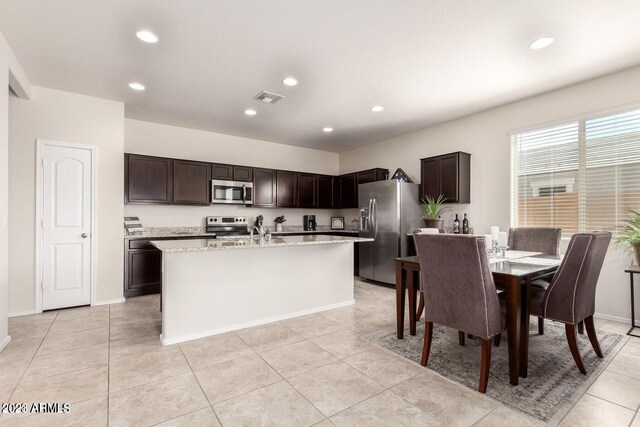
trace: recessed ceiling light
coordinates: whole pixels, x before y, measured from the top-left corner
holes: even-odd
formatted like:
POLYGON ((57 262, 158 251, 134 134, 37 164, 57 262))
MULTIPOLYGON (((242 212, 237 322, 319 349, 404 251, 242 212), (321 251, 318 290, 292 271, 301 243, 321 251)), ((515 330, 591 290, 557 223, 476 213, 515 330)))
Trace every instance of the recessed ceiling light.
POLYGON ((333 132, 334 129, 331 127, 324 127, 323 130, 323 132, 330 133, 328 132, 333 132))
POLYGON ((375 105, 377 106, 373 106, 371 109, 372 112, 380 112, 384 110, 384 107, 379 105, 375 105))
POLYGON ((295 86, 299 83, 298 82, 295 78, 291 77, 288 77, 283 80, 283 84, 284 84, 287 86, 295 86))
POLYGON ((554 42, 554 38, 550 36, 545 36, 535 40, 530 44, 530 48, 535 50, 542 49, 549 46, 550 45, 554 42))
POLYGON ((145 86, 140 83, 134 82, 130 83, 129 82, 129 87, 134 90, 138 91, 142 91, 145 90, 145 86))
POLYGON ((141 30, 141 31, 136 32, 136 36, 141 40, 147 43, 155 43, 158 41, 158 37, 153 33, 149 31, 145 30, 141 30))
POLYGON ((245 111, 244 109, 244 114, 251 116, 254 116, 258 113, 255 110, 251 109, 246 109, 245 111))

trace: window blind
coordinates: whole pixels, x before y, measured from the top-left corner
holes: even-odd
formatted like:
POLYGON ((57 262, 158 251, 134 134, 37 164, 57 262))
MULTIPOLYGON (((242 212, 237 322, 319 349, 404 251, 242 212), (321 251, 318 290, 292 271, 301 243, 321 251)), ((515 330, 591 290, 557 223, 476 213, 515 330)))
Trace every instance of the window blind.
POLYGON ((600 230, 612 230, 623 222, 630 209, 640 210, 640 109, 601 117, 594 117, 512 135, 513 169, 512 221, 515 226, 528 227, 537 226, 562 228, 564 236, 578 232, 600 230))

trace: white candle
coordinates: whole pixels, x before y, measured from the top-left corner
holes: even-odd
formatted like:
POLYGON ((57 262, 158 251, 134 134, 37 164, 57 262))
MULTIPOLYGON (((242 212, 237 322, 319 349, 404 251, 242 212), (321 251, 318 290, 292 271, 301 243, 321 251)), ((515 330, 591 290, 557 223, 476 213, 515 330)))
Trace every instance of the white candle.
POLYGON ((487 249, 491 249, 492 247, 492 236, 493 235, 489 234, 484 235, 484 236, 486 243, 486 247, 487 249))
POLYGON ((498 246, 502 248, 508 247, 507 246, 507 232, 499 232, 498 235, 498 246))
POLYGON ((498 226, 491 226, 490 229, 492 240, 498 240, 499 228, 498 226))

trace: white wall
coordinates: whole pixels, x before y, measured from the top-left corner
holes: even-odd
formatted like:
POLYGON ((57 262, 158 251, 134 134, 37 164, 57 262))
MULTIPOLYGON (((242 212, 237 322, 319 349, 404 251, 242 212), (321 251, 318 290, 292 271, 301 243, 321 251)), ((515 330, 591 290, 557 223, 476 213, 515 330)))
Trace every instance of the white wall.
MULTIPOLYGON (((125 124, 125 152, 204 161, 327 174, 337 174, 339 165, 338 154, 233 136, 204 131, 126 119, 125 124)), ((126 205, 124 211, 126 216, 139 216, 144 227, 165 226, 197 226, 204 225, 204 217, 211 215, 241 215, 253 218, 262 213, 266 226, 274 227, 273 218, 284 214, 287 219, 286 225, 302 225, 302 216, 306 214, 315 214, 319 225, 329 225, 331 215, 336 217, 336 212, 328 210, 270 208, 249 208, 241 206, 225 206, 217 205, 198 207, 188 206, 126 205)))
MULTIPOLYGON (((456 151, 465 151, 472 154, 471 179, 471 203, 467 205, 452 205, 453 213, 468 213, 471 224, 478 234, 488 232, 489 225, 498 225, 505 230, 510 224, 510 140, 508 132, 586 113, 640 101, 640 67, 637 67, 538 96, 437 125, 340 154, 340 172, 344 173, 376 166, 387 168, 392 172, 400 166, 416 182, 420 182, 420 158, 456 151)), ((624 266, 630 264, 630 258, 612 247, 605 262, 598 289, 596 311, 605 315, 630 319, 630 299, 627 275, 623 272, 624 266)), ((449 213, 447 221, 452 221, 449 213)))
MULTIPOLYGON (((9 79, 8 56, 5 48, 0 48, 0 351, 4 348, 10 339, 8 333, 8 324, 7 320, 8 312, 8 230, 5 223, 8 219, 8 109, 9 79)), ((0 38, 4 38, 1 33, 0 38)))
POLYGON ((61 141, 94 145, 98 146, 97 249, 97 272, 96 295, 98 303, 122 299, 123 290, 123 250, 122 235, 123 199, 124 103, 47 89, 33 86, 31 101, 10 97, 9 120, 9 214, 11 225, 9 232, 9 243, 11 250, 9 257, 9 310, 11 314, 29 313, 35 309, 35 196, 36 138, 61 141))

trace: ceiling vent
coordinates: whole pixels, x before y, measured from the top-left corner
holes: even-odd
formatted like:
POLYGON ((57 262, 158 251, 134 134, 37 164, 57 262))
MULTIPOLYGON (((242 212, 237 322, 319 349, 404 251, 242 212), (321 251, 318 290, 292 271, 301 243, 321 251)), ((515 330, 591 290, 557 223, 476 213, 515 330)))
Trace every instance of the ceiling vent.
POLYGON ((263 91, 256 96, 255 99, 263 102, 269 104, 274 104, 284 98, 284 96, 269 92, 265 91, 263 91))

